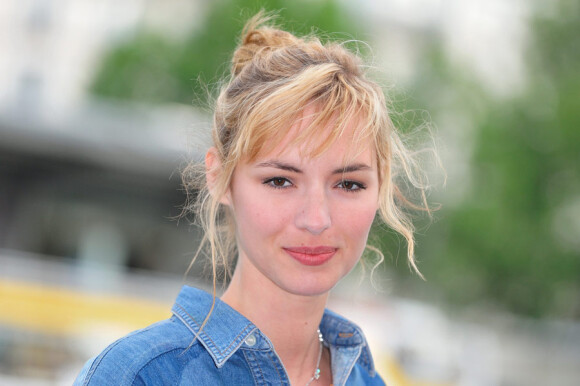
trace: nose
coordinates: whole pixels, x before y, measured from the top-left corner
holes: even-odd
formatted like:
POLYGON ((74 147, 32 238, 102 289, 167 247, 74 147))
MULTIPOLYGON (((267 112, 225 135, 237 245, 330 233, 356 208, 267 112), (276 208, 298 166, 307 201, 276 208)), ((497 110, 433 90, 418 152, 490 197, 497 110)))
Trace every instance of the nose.
POLYGON ((322 188, 322 190, 305 192, 304 198, 301 207, 296 215, 295 223, 298 228, 306 230, 314 235, 318 235, 331 226, 331 219, 328 200, 322 188))

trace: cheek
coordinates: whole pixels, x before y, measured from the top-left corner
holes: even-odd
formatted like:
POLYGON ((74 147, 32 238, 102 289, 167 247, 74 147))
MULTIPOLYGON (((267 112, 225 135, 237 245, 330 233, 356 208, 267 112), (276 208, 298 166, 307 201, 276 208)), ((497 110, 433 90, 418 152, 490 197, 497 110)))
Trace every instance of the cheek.
POLYGON ((362 206, 364 207, 351 208, 351 210, 343 211, 340 214, 340 223, 344 233, 344 237, 352 240, 357 243, 366 244, 367 237, 376 214, 376 208, 372 206, 362 206))
POLYGON ((288 207, 276 202, 270 198, 264 197, 260 189, 255 190, 236 195, 235 201, 237 210, 235 212, 236 222, 241 231, 247 234, 264 235, 273 233, 288 223, 288 207))

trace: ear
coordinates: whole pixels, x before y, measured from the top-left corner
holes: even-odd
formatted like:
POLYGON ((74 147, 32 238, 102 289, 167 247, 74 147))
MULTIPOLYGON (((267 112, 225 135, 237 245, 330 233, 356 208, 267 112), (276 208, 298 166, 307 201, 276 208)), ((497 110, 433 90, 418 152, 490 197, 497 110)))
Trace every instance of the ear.
MULTIPOLYGON (((207 152, 205 157, 206 179, 207 186, 209 191, 212 196, 215 196, 216 185, 222 171, 222 163, 219 156, 217 149, 215 147, 211 147, 207 152)), ((219 202, 225 205, 230 205, 231 201, 229 187, 223 197, 219 198, 219 202)))

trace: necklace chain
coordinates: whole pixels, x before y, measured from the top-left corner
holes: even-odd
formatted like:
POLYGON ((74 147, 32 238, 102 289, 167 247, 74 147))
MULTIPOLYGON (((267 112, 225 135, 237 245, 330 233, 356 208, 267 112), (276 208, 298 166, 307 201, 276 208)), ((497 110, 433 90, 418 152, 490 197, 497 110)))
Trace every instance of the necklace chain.
POLYGON ((323 344, 324 340, 322 334, 319 329, 317 330, 319 345, 319 350, 318 357, 315 370, 313 375, 310 379, 306 384, 306 386, 308 386, 314 381, 319 379, 321 371, 320 370, 320 365, 322 354, 323 348, 323 344))

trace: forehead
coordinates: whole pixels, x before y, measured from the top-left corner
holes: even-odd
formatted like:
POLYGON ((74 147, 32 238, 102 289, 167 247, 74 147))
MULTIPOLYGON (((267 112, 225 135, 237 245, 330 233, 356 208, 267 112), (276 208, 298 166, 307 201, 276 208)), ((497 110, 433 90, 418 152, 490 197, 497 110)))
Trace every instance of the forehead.
POLYGON ((330 155, 337 157, 336 161, 346 163, 364 153, 368 152, 375 153, 373 137, 367 132, 364 120, 359 116, 352 116, 341 122, 337 114, 333 114, 327 122, 316 122, 318 109, 311 105, 306 107, 302 113, 285 132, 279 132, 265 140, 255 158, 263 158, 286 155, 292 153, 296 153, 302 158, 316 158, 325 155, 330 155))

